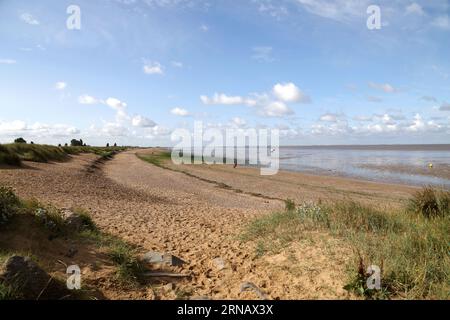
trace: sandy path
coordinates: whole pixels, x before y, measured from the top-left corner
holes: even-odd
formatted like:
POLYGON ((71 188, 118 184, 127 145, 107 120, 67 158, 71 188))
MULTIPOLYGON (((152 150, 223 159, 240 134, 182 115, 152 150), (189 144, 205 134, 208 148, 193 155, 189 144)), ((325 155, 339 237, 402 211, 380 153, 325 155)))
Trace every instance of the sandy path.
MULTIPOLYGON (((189 263, 181 271, 193 273, 191 279, 175 284, 177 288, 196 296, 207 296, 213 298, 255 298, 251 293, 240 293, 240 284, 245 281, 251 281, 264 290, 270 298, 332 298, 347 297, 343 289, 345 278, 343 269, 349 253, 337 240, 318 234, 314 237, 315 241, 307 240, 298 243, 276 256, 257 259, 253 246, 239 242, 236 238, 247 219, 281 208, 284 203, 274 200, 268 200, 224 189, 177 172, 162 169, 139 160, 135 155, 135 151, 129 151, 118 155, 99 170, 91 172, 86 169, 96 157, 89 155, 76 156, 71 162, 56 164, 30 164, 30 169, 0 169, 0 183, 13 186, 22 197, 32 197, 64 207, 78 206, 89 210, 100 227, 142 247, 142 251, 155 250, 173 253, 189 263), (222 258, 228 267, 219 271, 212 260, 218 257, 222 258), (296 272, 290 271, 292 262, 285 257, 293 254, 297 257, 296 272)), ((157 291, 159 298, 175 298, 174 292, 157 291)))

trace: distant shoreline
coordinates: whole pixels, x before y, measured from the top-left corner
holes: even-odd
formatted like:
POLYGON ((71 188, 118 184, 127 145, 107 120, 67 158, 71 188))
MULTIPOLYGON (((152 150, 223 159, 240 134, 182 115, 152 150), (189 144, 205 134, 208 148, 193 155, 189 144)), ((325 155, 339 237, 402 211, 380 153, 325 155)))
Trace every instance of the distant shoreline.
POLYGON ((450 151, 450 144, 378 144, 376 145, 310 145, 306 146, 298 145, 289 145, 279 146, 283 149, 288 148, 316 149, 328 149, 351 150, 379 150, 418 151, 450 151))

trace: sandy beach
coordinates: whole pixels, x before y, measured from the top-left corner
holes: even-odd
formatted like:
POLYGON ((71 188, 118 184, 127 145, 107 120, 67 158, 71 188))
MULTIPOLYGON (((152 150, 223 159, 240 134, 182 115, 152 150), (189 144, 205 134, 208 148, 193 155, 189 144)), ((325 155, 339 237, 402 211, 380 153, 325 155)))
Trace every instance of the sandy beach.
MULTIPOLYGON (((192 274, 190 280, 180 280, 176 286, 190 292, 191 296, 228 299, 255 298, 254 293, 239 291, 243 282, 253 282, 272 299, 339 298, 350 298, 349 293, 343 290, 345 268, 352 250, 340 240, 319 232, 312 233, 304 240, 291 245, 280 253, 258 259, 253 246, 239 241, 238 236, 246 222, 255 217, 283 209, 285 199, 290 198, 299 203, 303 201, 329 201, 349 198, 384 206, 399 206, 416 188, 397 185, 382 184, 332 177, 324 177, 288 172, 281 172, 275 176, 260 176, 257 169, 226 166, 191 165, 178 167, 168 163, 172 171, 142 161, 135 155, 158 151, 153 149, 125 151, 99 167, 93 167, 94 155, 75 156, 69 162, 45 164, 39 163, 27 163, 26 169, 1 169, 0 184, 11 186, 24 198, 33 198, 62 207, 81 206, 90 212, 101 229, 118 236, 138 246, 143 253, 150 250, 172 253, 189 263, 181 269, 192 274), (226 266, 217 267, 217 257, 226 266), (290 256, 295 258, 296 264, 292 263, 290 256)), ((106 298, 148 298, 148 292, 119 292, 105 288, 106 298)), ((161 299, 175 298, 173 293, 155 290, 150 297, 161 299)), ((161 281, 156 287, 165 283, 161 281)))

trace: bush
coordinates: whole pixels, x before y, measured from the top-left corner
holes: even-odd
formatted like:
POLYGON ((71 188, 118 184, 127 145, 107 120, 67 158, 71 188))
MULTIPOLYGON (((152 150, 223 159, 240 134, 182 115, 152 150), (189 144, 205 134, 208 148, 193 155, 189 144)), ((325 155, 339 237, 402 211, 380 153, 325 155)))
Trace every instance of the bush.
POLYGON ((22 143, 26 144, 27 143, 26 140, 25 140, 21 137, 16 139, 15 138, 14 143, 22 143))
POLYGON ((6 147, 2 145, 0 145, 0 164, 14 166, 19 166, 21 165, 21 161, 18 155, 12 152, 6 147))
POLYGON ((285 210, 287 211, 291 211, 295 210, 295 202, 291 199, 286 199, 285 202, 285 210))
POLYGON ((431 187, 427 187, 415 193, 413 197, 409 203, 409 210, 416 213, 420 214, 427 218, 431 218, 441 216, 450 216, 450 192, 442 190, 437 190, 431 187))
POLYGON ((11 188, 0 186, 0 225, 8 222, 14 214, 16 214, 20 206, 20 201, 11 188))

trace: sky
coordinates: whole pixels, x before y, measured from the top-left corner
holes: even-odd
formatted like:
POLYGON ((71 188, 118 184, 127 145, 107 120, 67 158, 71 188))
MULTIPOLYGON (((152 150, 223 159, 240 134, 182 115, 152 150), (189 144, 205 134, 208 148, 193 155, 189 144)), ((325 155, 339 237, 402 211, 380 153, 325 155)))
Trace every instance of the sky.
POLYGON ((450 0, 415 1, 321 0, 52 0, 0 0, 0 142, 7 143, 20 136, 36 143, 59 144, 79 137, 92 146, 115 142, 121 145, 172 146, 171 133, 178 128, 192 129, 195 121, 202 121, 206 128, 280 129, 281 145, 450 143, 450 0), (367 8, 374 3, 380 10, 380 28, 368 28, 367 21, 372 15, 367 8), (68 28, 68 20, 80 22, 80 28, 68 28), (67 8, 72 5, 78 6, 80 15, 75 12, 67 8))

